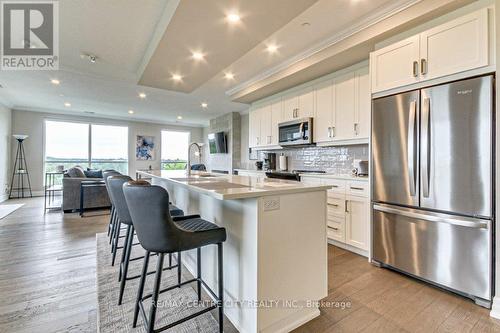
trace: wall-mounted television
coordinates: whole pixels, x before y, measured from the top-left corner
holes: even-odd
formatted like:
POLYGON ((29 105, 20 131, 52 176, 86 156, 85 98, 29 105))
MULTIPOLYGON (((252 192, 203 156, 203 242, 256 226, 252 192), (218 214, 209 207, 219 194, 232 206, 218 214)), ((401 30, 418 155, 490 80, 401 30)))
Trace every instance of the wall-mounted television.
POLYGON ((224 132, 218 132, 216 133, 212 133, 208 135, 209 146, 210 154, 227 153, 227 141, 226 136, 224 132))

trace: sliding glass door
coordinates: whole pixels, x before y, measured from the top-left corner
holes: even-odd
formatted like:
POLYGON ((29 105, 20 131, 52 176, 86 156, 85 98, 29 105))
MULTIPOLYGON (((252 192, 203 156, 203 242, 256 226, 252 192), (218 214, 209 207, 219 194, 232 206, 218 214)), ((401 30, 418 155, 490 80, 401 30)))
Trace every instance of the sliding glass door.
POLYGON ((108 169, 114 169, 124 174, 128 174, 128 128, 121 126, 99 125, 95 124, 57 121, 47 120, 45 123, 45 172, 54 171, 58 165, 63 165, 65 169, 78 165, 84 168, 99 169, 103 170, 108 169))

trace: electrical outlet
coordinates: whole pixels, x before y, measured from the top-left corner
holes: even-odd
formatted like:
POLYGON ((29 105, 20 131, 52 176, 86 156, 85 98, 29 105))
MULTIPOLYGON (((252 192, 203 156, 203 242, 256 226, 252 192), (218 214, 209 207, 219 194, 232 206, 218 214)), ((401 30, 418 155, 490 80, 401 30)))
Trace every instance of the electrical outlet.
POLYGON ((264 200, 264 211, 268 211, 279 210, 280 208, 280 198, 278 197, 265 197, 264 200))

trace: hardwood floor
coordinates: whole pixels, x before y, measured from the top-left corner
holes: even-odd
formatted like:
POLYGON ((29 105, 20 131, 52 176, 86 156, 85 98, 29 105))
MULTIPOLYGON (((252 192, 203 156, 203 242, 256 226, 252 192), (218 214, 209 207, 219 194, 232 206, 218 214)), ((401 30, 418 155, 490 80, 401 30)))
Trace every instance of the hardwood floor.
POLYGON ((489 310, 477 306, 473 302, 459 296, 438 289, 390 270, 378 268, 368 263, 367 259, 336 247, 329 246, 329 296, 324 300, 338 306, 325 306, 321 308, 321 315, 293 332, 479 332, 500 332, 500 321, 493 319, 489 316, 489 310), (340 304, 346 304, 345 309, 339 308, 340 304))
MULTIPOLYGON (((0 317, 0 332, 96 332, 95 233, 106 231, 109 216, 98 216, 81 218, 76 214, 64 214, 57 212, 43 214, 43 198, 12 200, 6 204, 23 202, 27 204, 0 222, 0 317)), ((321 316, 299 328, 296 332, 474 332, 500 332, 500 322, 490 318, 488 310, 479 307, 465 299, 432 287, 389 270, 376 268, 368 263, 366 259, 335 247, 329 246, 329 295, 324 301, 332 304, 321 308, 321 316)))

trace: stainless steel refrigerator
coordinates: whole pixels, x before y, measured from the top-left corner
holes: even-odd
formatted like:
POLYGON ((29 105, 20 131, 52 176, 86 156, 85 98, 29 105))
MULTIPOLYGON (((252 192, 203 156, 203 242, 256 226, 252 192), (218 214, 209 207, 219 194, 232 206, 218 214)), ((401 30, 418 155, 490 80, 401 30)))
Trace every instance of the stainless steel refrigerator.
POLYGON ((492 299, 494 204, 494 77, 489 75, 394 95, 373 100, 372 117, 372 209, 373 216, 372 233, 372 256, 375 263, 395 269, 472 298, 480 305, 489 307, 492 299))

